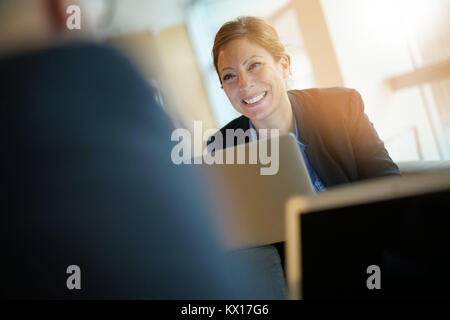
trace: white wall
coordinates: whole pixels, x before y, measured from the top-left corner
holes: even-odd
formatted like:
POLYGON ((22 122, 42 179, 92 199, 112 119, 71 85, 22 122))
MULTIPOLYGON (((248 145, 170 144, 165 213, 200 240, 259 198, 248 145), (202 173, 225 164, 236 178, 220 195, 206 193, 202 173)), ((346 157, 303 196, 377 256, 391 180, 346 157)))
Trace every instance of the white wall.
MULTIPOLYGON (((373 123, 381 137, 387 141, 386 146, 394 160, 413 160, 418 159, 418 153, 412 132, 407 129, 413 125, 418 128, 424 160, 439 159, 438 145, 431 129, 430 122, 425 109, 422 92, 417 87, 395 91, 391 90, 386 80, 390 77, 413 70, 413 60, 410 43, 405 32, 408 28, 400 13, 407 14, 408 7, 406 2, 402 0, 321 0, 322 5, 345 85, 357 89, 361 94, 365 102, 366 112, 373 123)), ((441 134, 438 127, 436 133, 441 134)))

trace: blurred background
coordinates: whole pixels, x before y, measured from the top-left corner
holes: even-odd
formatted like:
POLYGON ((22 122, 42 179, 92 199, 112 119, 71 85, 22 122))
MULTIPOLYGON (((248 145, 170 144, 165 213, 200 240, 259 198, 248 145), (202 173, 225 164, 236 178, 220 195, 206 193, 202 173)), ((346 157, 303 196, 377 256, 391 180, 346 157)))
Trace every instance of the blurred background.
POLYGON ((344 86, 354 88, 360 92, 365 103, 366 112, 383 140, 394 161, 417 160, 439 160, 450 159, 450 0, 230 0, 89 0, 89 15, 96 15, 98 23, 91 28, 96 38, 120 49, 132 58, 153 87, 158 88, 164 107, 177 126, 192 129, 194 120, 203 120, 203 130, 221 127, 238 115, 229 103, 216 75, 211 54, 215 34, 223 23, 240 15, 251 15, 263 17, 273 22, 290 54, 292 75, 288 84, 290 89, 302 89, 314 87, 344 86))

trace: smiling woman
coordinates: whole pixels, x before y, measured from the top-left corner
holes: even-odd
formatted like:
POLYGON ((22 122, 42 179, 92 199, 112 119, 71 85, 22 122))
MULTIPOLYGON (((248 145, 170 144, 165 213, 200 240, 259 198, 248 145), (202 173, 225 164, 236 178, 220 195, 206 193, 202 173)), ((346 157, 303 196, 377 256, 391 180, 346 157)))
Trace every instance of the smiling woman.
MULTIPOLYGON (((275 28, 264 19, 246 16, 226 23, 217 32, 212 51, 215 67, 223 88, 232 105, 242 116, 232 121, 220 130, 223 137, 227 129, 279 129, 280 133, 291 133, 295 134, 307 165, 310 176, 317 191, 324 191, 327 187, 380 176, 399 173, 397 166, 393 163, 371 123, 364 112, 364 105, 360 96, 356 90, 339 87, 319 89, 293 90, 287 91, 285 81, 290 73, 290 58, 279 38, 275 28)), ((223 147, 234 146, 235 142, 223 139, 223 147)), ((212 136, 209 143, 216 139, 212 136)))
MULTIPOLYGON (((234 146, 238 142, 232 139, 226 140, 226 131, 241 129, 245 131, 251 128, 262 129, 277 129, 282 133, 291 133, 295 135, 312 183, 316 192, 323 192, 333 186, 376 177, 399 174, 398 168, 389 155, 371 123, 364 112, 364 106, 360 95, 356 90, 339 87, 319 89, 295 90, 287 91, 285 81, 290 73, 290 58, 280 40, 274 27, 264 20, 256 17, 240 17, 235 20, 225 23, 217 33, 212 51, 216 70, 223 88, 231 104, 242 116, 230 122, 209 140, 209 145, 217 148, 216 140, 223 136, 223 148, 234 146)), ((284 256, 283 243, 275 245, 281 258, 281 262, 272 246, 254 248, 244 254, 257 254, 267 267, 267 278, 271 277, 275 288, 283 287, 281 263, 284 256)), ((260 201, 270 201, 268 198, 260 201)), ((276 293, 278 297, 284 296, 276 293)))
POLYGON ((257 128, 278 128, 278 124, 282 124, 281 131, 287 132, 293 129, 292 112, 284 83, 285 80, 289 74, 289 59, 284 55, 278 58, 274 58, 267 50, 245 38, 240 38, 223 45, 220 49, 218 55, 218 65, 220 78, 224 89, 231 103, 237 111, 251 119, 257 128))
POLYGON ((274 28, 261 19, 252 17, 243 17, 238 19, 239 23, 233 22, 226 23, 216 35, 213 51, 214 63, 219 77, 226 94, 235 109, 252 120, 256 128, 278 128, 282 134, 294 130, 292 112, 284 82, 289 75, 290 57, 285 52, 285 48, 279 40, 274 28))

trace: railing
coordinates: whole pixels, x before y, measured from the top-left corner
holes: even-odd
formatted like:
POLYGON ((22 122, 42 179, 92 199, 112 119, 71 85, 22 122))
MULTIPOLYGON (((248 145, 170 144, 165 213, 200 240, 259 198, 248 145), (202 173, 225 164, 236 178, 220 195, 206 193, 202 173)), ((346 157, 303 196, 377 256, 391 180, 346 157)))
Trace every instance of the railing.
POLYGON ((414 139, 414 144, 415 144, 419 160, 424 160, 423 152, 422 149, 420 141, 418 127, 416 126, 410 126, 385 139, 384 140, 385 144, 388 144, 407 134, 412 132, 414 139))

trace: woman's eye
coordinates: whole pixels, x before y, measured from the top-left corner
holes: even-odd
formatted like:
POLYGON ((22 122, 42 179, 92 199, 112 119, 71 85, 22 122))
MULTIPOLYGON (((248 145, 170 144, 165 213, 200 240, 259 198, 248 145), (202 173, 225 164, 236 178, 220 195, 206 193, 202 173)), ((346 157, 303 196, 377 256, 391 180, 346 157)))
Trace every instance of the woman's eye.
POLYGON ((250 70, 256 69, 255 68, 260 66, 262 64, 259 62, 254 62, 256 63, 252 63, 249 67, 249 71, 250 70))
POLYGON ((226 81, 231 79, 235 76, 231 74, 226 74, 223 78, 223 79, 221 80, 226 81))

